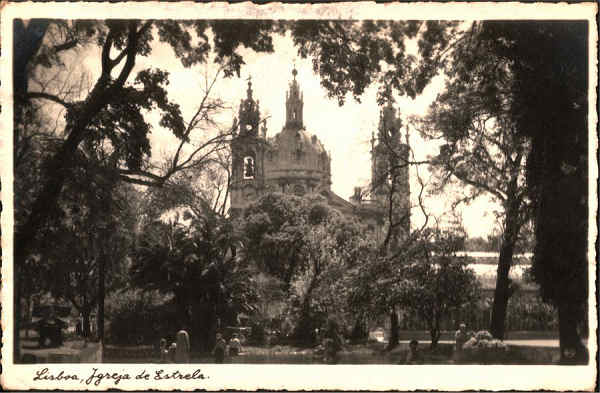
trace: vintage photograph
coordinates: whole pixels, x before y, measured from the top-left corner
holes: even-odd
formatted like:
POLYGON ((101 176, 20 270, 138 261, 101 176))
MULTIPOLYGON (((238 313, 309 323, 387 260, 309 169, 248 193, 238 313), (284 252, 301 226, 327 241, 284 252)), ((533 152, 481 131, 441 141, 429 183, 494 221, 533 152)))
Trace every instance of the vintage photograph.
MULTIPOLYGON (((39 17, 3 13, 3 54, 10 51, 10 63, 3 63, 3 114, 13 127, 4 126, 7 159, 2 172, 3 215, 3 264, 2 325, 5 335, 2 360, 11 359, 12 370, 29 370, 23 384, 66 382, 77 388, 130 388, 128 370, 172 370, 149 373, 171 379, 200 380, 224 366, 313 365, 323 372, 352 364, 408 373, 424 366, 447 373, 482 365, 485 373, 499 366, 539 366, 593 377, 564 386, 593 388, 596 365, 595 256, 597 196, 595 89, 596 5, 588 4, 586 17, 510 19, 427 17, 405 19, 381 6, 377 17, 344 16, 344 7, 279 16, 248 4, 232 18, 226 7, 213 17, 191 17, 180 7, 175 14, 116 12, 116 3, 109 14, 39 17)), ((430 381, 418 388, 435 388, 430 381)))

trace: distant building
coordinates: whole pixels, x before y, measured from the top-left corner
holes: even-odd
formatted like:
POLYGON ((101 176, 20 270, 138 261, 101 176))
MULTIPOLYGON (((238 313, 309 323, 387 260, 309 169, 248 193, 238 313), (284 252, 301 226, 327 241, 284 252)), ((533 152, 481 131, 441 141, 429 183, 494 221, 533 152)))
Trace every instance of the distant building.
POLYGON ((272 137, 267 137, 266 123, 261 121, 259 101, 253 97, 252 83, 248 81, 247 96, 241 100, 234 136, 231 143, 232 159, 232 177, 230 206, 233 215, 237 214, 252 201, 269 192, 291 193, 296 195, 317 194, 325 197, 329 204, 343 213, 357 216, 380 233, 386 218, 383 207, 387 204, 386 196, 389 191, 392 175, 399 179, 396 197, 401 199, 403 223, 402 228, 410 228, 410 193, 408 177, 408 146, 400 140, 400 120, 390 103, 381 113, 377 139, 372 138, 372 165, 370 190, 363 191, 357 187, 349 202, 331 190, 331 155, 318 137, 307 130, 304 123, 304 103, 302 91, 296 78, 298 70, 294 69, 285 99, 286 119, 281 131, 272 137))

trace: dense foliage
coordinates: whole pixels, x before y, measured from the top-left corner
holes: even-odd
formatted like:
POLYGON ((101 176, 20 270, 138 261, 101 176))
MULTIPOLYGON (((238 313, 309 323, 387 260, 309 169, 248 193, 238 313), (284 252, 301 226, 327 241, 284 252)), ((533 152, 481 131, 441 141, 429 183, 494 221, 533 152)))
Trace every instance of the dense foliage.
POLYGON ((251 273, 246 264, 234 252, 235 247, 239 244, 229 220, 218 215, 210 209, 206 209, 203 216, 192 218, 189 226, 173 221, 167 223, 155 222, 143 229, 143 235, 132 256, 131 277, 133 284, 146 290, 156 290, 173 296, 180 326, 188 326, 196 336, 195 343, 201 348, 208 349, 214 337, 214 332, 221 327, 235 325, 239 314, 244 313, 251 314, 256 308, 257 295, 251 273))
POLYGON ((444 69, 447 77, 445 89, 431 105, 427 117, 422 122, 421 134, 430 140, 443 140, 444 144, 440 148, 439 154, 432 158, 432 166, 439 193, 449 182, 458 181, 463 188, 463 198, 455 203, 470 202, 484 193, 500 204, 501 210, 498 214, 502 230, 500 238, 497 281, 491 325, 491 332, 494 337, 502 339, 504 335, 504 324, 509 295, 509 284, 508 275, 517 242, 521 236, 521 229, 529 217, 528 203, 525 185, 525 158, 529 148, 528 141, 518 130, 511 112, 513 95, 512 65, 494 52, 494 44, 486 40, 479 28, 474 26, 470 36, 457 41, 454 46, 454 56, 444 69))
MULTIPOLYGON (((561 354, 568 352, 571 360, 587 361, 587 353, 579 338, 578 325, 586 331, 588 287, 587 254, 588 190, 588 37, 589 27, 586 21, 528 21, 502 22, 496 21, 474 22, 464 29, 451 22, 367 22, 313 26, 307 21, 297 35, 301 54, 315 56, 314 66, 320 73, 325 86, 332 95, 343 98, 350 91, 359 96, 365 86, 380 77, 382 92, 391 85, 397 93, 414 97, 448 64, 454 64, 452 68, 466 76, 485 77, 470 84, 473 89, 464 91, 467 97, 482 95, 485 111, 504 114, 501 125, 507 125, 515 140, 520 140, 519 135, 526 137, 530 148, 521 151, 521 160, 527 156, 527 194, 532 203, 536 237, 534 270, 544 298, 557 306, 560 323, 561 354), (403 37, 418 37, 418 56, 409 59, 404 50, 403 37), (322 60, 335 59, 335 67, 321 67, 322 60), (376 58, 379 63, 362 60, 366 53, 376 58), (488 79, 482 70, 492 70, 488 79), (380 52, 366 50, 369 48, 381 48, 380 52), (478 53, 480 49, 488 52, 483 56, 478 53), (361 72, 350 72, 356 66, 361 72)), ((480 105, 465 106, 464 119, 474 118, 480 105)), ((459 117, 455 129, 463 132, 470 125, 459 117)), ((495 318, 495 326, 500 327, 505 312, 498 312, 495 318)), ((518 221, 517 208, 506 217, 518 221)), ((507 270, 506 258, 501 269, 507 270)), ((509 237, 517 237, 514 229, 509 237)), ((500 296, 507 297, 501 287, 500 296)), ((467 86, 457 85, 461 90, 467 86)))
POLYGON ((444 233, 436 233, 433 239, 433 243, 424 247, 421 257, 402 266, 404 277, 399 293, 399 304, 405 309, 422 319, 430 332, 432 349, 436 347, 441 333, 441 322, 450 315, 463 308, 474 307, 481 296, 480 285, 473 271, 468 268, 468 258, 453 255, 457 251, 453 246, 452 234, 444 233))
POLYGON ((354 219, 344 216, 336 210, 328 206, 322 197, 300 197, 286 194, 270 193, 260 198, 246 209, 243 216, 241 227, 246 236, 245 250, 250 261, 266 272, 275 279, 281 281, 288 298, 285 302, 285 324, 293 327, 290 334, 300 341, 309 343, 315 340, 315 329, 321 328, 330 315, 339 318, 348 318, 351 313, 347 306, 347 289, 342 285, 337 285, 344 276, 349 266, 365 263, 368 259, 371 246, 361 236, 363 229, 354 219))

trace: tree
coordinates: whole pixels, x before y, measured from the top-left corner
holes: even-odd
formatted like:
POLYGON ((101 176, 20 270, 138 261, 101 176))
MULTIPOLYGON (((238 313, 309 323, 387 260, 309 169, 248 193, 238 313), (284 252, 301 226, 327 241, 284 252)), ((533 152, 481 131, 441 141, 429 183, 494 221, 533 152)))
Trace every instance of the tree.
POLYGON ((468 258, 454 255, 457 250, 454 234, 444 233, 436 230, 426 244, 422 244, 422 254, 414 260, 402 266, 404 279, 399 289, 400 304, 424 321, 430 332, 432 349, 436 348, 441 333, 440 324, 444 317, 464 307, 472 306, 480 297, 480 286, 474 272, 468 268, 468 258))
MULTIPOLYGON (((118 154, 118 160, 112 164, 119 169, 120 179, 131 183, 155 186, 162 186, 174 173, 203 165, 205 159, 222 138, 220 134, 193 148, 189 155, 183 155, 183 146, 189 143, 192 132, 198 128, 199 123, 210 119, 210 113, 219 107, 217 101, 209 100, 209 88, 196 113, 186 124, 182 118, 179 107, 168 99, 165 88, 169 74, 161 70, 140 70, 134 80, 130 80, 137 58, 151 54, 154 38, 171 46, 177 58, 187 67, 206 62, 212 49, 225 77, 239 74, 243 60, 236 51, 242 46, 258 51, 273 51, 270 33, 276 30, 275 24, 268 22, 248 23, 236 21, 157 21, 119 20, 93 21, 33 20, 26 22, 17 19, 14 24, 15 33, 14 50, 15 141, 29 143, 29 138, 21 138, 20 130, 27 121, 27 115, 36 101, 58 106, 65 112, 63 127, 52 135, 56 142, 55 148, 47 156, 36 187, 29 189, 36 193, 17 212, 15 231, 15 314, 20 315, 20 267, 28 256, 35 253, 35 245, 62 193, 70 171, 81 163, 73 159, 83 143, 107 147, 118 154), (60 68, 70 61, 77 60, 77 50, 85 49, 99 52, 98 61, 99 75, 88 91, 74 96, 65 95, 63 90, 34 90, 30 83, 42 69, 60 68), (147 162, 151 152, 148 137, 150 126, 143 115, 144 111, 158 111, 160 118, 160 126, 172 132, 181 144, 167 166, 158 171, 147 162), (213 46, 206 32, 212 30, 213 46)), ((15 358, 19 358, 19 342, 16 334, 15 347, 15 358)), ((19 318, 14 320, 17 332, 19 318)))
POLYGON ((322 316, 335 320, 347 327, 351 326, 353 330, 351 335, 352 339, 362 339, 367 337, 368 333, 366 324, 368 320, 367 315, 357 308, 353 308, 351 302, 352 282, 348 273, 358 266, 369 264, 376 251, 375 247, 376 243, 374 233, 353 218, 333 214, 309 234, 308 245, 313 251, 309 254, 320 257, 320 271, 318 276, 313 276, 314 282, 310 308, 322 311, 322 316))
POLYGON ((44 270, 47 276, 42 279, 53 296, 69 301, 83 317, 83 336, 90 336, 90 315, 98 304, 99 339, 103 338, 103 323, 101 298, 104 293, 104 284, 108 281, 108 290, 114 290, 124 284, 128 252, 133 241, 132 234, 136 218, 129 208, 127 199, 131 191, 124 186, 117 189, 103 183, 114 181, 115 173, 106 172, 99 175, 104 169, 95 165, 89 160, 87 166, 79 166, 77 171, 73 171, 65 187, 68 192, 63 195, 59 201, 59 206, 45 231, 39 249, 39 258, 46 263, 44 270), (93 183, 88 182, 90 178, 95 179, 93 183), (102 272, 108 268, 108 275, 102 272))
POLYGON ((587 248, 584 241, 587 237, 587 158, 588 22, 475 22, 470 27, 462 28, 453 22, 420 21, 402 22, 324 23, 305 21, 296 26, 295 38, 301 56, 313 55, 315 70, 320 70, 323 86, 342 102, 349 91, 359 97, 366 86, 377 81, 384 92, 391 85, 397 93, 414 97, 421 92, 448 62, 459 58, 453 48, 468 42, 476 46, 480 44, 491 49, 490 63, 508 64, 513 82, 509 117, 518 132, 529 139, 531 146, 527 152, 527 190, 535 212, 536 242, 534 262, 545 299, 556 304, 559 308, 561 352, 576 353, 575 359, 586 360, 587 354, 577 331, 577 325, 585 320, 587 300, 587 248), (418 41, 418 56, 412 57, 405 55, 403 39, 415 37, 418 41), (576 208, 573 213, 564 206, 576 208), (569 239, 556 243, 555 239, 569 239))
MULTIPOLYGON (((322 328, 327 319, 344 320, 354 323, 357 319, 347 307, 347 289, 334 283, 341 284, 345 270, 350 266, 357 264, 363 264, 368 262, 370 246, 362 242, 365 228, 352 218, 345 217, 339 212, 331 208, 322 210, 328 214, 318 221, 313 221, 305 229, 304 237, 303 266, 293 279, 294 292, 300 298, 299 321, 296 327, 296 337, 304 340, 311 339, 315 328, 322 328)), ((314 219, 314 210, 325 206, 316 205, 312 211, 314 219)))
POLYGON ((364 240, 364 230, 359 223, 328 206, 323 198, 318 196, 301 197, 278 193, 269 193, 250 204, 244 212, 241 219, 241 228, 245 238, 245 252, 250 261, 267 274, 281 281, 285 292, 289 298, 287 306, 294 329, 293 333, 295 338, 303 342, 312 342, 314 338, 314 329, 321 327, 328 315, 333 315, 337 318, 347 318, 349 314, 346 299, 346 291, 343 285, 333 285, 342 282, 345 270, 351 265, 365 263, 370 247, 364 240))
POLYGON ((506 309, 511 291, 508 275, 521 228, 529 218, 525 177, 525 157, 529 148, 528 140, 518 130, 511 114, 512 92, 512 77, 510 64, 495 56, 489 43, 479 37, 479 31, 473 27, 471 39, 462 41, 454 47, 454 58, 446 68, 447 80, 445 89, 430 106, 429 113, 420 131, 428 140, 442 140, 446 143, 440 147, 440 153, 432 159, 432 170, 438 181, 438 193, 455 179, 463 186, 463 197, 459 202, 468 202, 485 193, 501 205, 500 218, 502 230, 498 270, 490 330, 493 336, 500 339, 504 338, 506 309))
POLYGON ((295 274, 303 269, 306 226, 310 220, 315 223, 320 222, 327 215, 327 210, 315 208, 310 216, 310 204, 309 199, 292 195, 277 193, 268 193, 249 205, 244 211, 240 225, 245 239, 245 252, 248 258, 256 263, 260 269, 279 279, 284 283, 286 292, 290 288, 295 274))
POLYGON ((535 240, 533 276, 540 285, 542 298, 558 308, 561 360, 565 362, 587 363, 589 356, 586 348, 581 341, 581 335, 587 332, 588 268, 588 128, 588 22, 574 22, 498 23, 487 22, 484 26, 485 37, 491 42, 496 42, 495 52, 513 64, 514 84, 514 97, 511 108, 518 126, 518 131, 531 140, 531 147, 527 159, 527 189, 534 208, 535 240), (539 97, 553 97, 546 100, 539 97))
POLYGON ((181 324, 189 324, 194 335, 198 338, 195 344, 206 350, 212 342, 215 330, 219 328, 220 321, 225 324, 234 324, 239 313, 252 313, 256 307, 257 298, 250 269, 245 266, 243 259, 233 253, 231 249, 239 245, 230 220, 215 213, 205 204, 204 215, 192 217, 192 224, 188 227, 174 220, 167 223, 155 222, 145 228, 141 239, 132 256, 131 278, 134 285, 147 291, 158 290, 163 293, 173 295, 181 324))
MULTIPOLYGON (((18 81, 15 85, 15 113, 19 114, 34 100, 45 100, 62 106, 66 111, 65 126, 60 134, 65 136, 49 160, 40 190, 20 226, 16 228, 16 261, 22 260, 27 253, 40 228, 48 218, 46 206, 55 204, 62 190, 68 169, 77 164, 72 159, 83 140, 104 141, 123 153, 121 174, 124 180, 137 183, 161 185, 175 172, 198 164, 195 154, 183 159, 178 151, 170 167, 158 174, 149 171, 143 160, 151 153, 147 137, 150 127, 139 111, 156 109, 161 112, 160 125, 168 129, 183 142, 189 141, 191 132, 209 106, 200 110, 186 125, 181 116, 179 106, 168 100, 164 86, 168 81, 168 74, 160 70, 141 70, 133 82, 128 82, 138 56, 146 56, 151 54, 154 37, 171 45, 177 57, 188 67, 206 61, 208 53, 213 49, 218 62, 223 64, 223 72, 227 77, 239 72, 244 60, 235 51, 242 45, 257 51, 273 51, 269 33, 276 29, 271 22, 255 23, 220 21, 128 21, 110 20, 103 22, 36 21, 25 29, 22 21, 15 21, 16 28, 23 40, 37 39, 33 50, 19 51, 21 41, 15 41, 15 76, 18 81), (86 45, 96 45, 101 52, 99 59, 100 72, 88 95, 79 101, 69 102, 49 92, 30 91, 28 82, 35 67, 61 67, 63 53, 86 45), (214 48, 205 33, 209 28, 214 32, 214 48), (60 42, 55 44, 52 39, 44 46, 45 37, 61 37, 60 42), (239 23, 239 28, 231 29, 231 23, 239 23)), ((17 116, 16 123, 22 122, 22 117, 17 116)))

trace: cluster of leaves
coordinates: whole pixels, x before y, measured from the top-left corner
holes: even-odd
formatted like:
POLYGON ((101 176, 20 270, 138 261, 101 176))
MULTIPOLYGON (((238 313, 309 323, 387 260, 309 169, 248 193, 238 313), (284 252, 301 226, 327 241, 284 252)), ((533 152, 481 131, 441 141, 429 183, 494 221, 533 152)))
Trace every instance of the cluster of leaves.
POLYGON ((156 289, 162 293, 173 295, 177 308, 178 316, 180 324, 190 326, 199 338, 199 343, 207 346, 211 331, 216 328, 217 320, 232 324, 239 313, 251 313, 255 310, 257 296, 251 272, 241 258, 236 255, 233 250, 239 244, 230 221, 206 208, 203 216, 191 217, 191 224, 187 226, 175 221, 167 222, 155 222, 143 229, 140 241, 133 254, 130 275, 133 285, 148 290, 156 289))
POLYGON ((156 291, 147 291, 140 289, 131 289, 127 288, 113 292, 106 297, 106 313, 110 328, 105 341, 111 344, 128 345, 145 343, 154 345, 162 338, 167 338, 172 341, 174 335, 179 329, 176 312, 172 304, 172 299, 168 298, 156 291))
POLYGON ((473 270, 468 267, 468 258, 454 255, 457 250, 455 246, 456 242, 451 233, 437 232, 432 243, 428 244, 419 258, 401 267, 404 276, 404 280, 399 291, 399 304, 424 321, 430 331, 432 342, 434 348, 440 336, 440 324, 444 317, 464 307, 475 307, 475 303, 480 299, 480 286, 473 270))
MULTIPOLYGON (((49 291, 55 298, 68 300, 86 320, 96 307, 99 296, 100 269, 104 268, 106 272, 106 289, 110 291, 123 286, 126 281, 126 271, 129 249, 133 243, 136 219, 134 213, 129 207, 129 200, 134 192, 128 186, 113 187, 117 174, 106 170, 95 161, 86 160, 73 171, 65 187, 68 192, 63 195, 58 208, 54 209, 43 236, 39 240, 36 247, 37 253, 32 259, 43 261, 43 270, 32 272, 31 279, 40 280, 44 285, 37 287, 38 291, 49 291)), ((29 295, 34 293, 24 288, 23 295, 29 295)))
POLYGON ((532 149, 528 158, 527 173, 529 195, 536 209, 536 245, 534 263, 534 275, 541 286, 543 297, 557 305, 563 302, 568 302, 572 311, 575 303, 578 310, 587 308, 587 275, 588 155, 588 22, 539 22, 535 23, 506 26, 488 23, 486 33, 491 37, 504 37, 504 45, 498 45, 497 51, 505 58, 514 63, 515 97, 512 108, 518 123, 519 132, 531 138, 532 149), (539 99, 552 96, 551 100, 539 99), (521 37, 528 37, 527 42, 521 37))
MULTIPOLYGON (((303 270, 304 250, 306 229, 311 211, 311 206, 306 198, 277 193, 269 193, 246 208, 243 214, 242 231, 246 239, 246 246, 245 251, 248 257, 257 263, 260 268, 279 279, 289 287, 294 275, 303 270)), ((319 212, 320 208, 315 208, 314 214, 311 219, 315 222, 324 219, 319 212)))
POLYGON ((479 299, 479 284, 473 271, 468 268, 468 259, 454 255, 460 248, 461 240, 456 233, 430 229, 420 232, 418 236, 403 244, 403 251, 394 255, 374 254, 370 263, 352 266, 348 270, 346 276, 350 308, 365 315, 384 315, 399 306, 423 321, 431 331, 433 346, 439 337, 440 322, 451 313, 479 299))
MULTIPOLYGON (((146 69, 133 73, 136 59, 142 56, 150 56, 157 41, 168 43, 186 68, 207 62, 212 51, 225 76, 239 75, 243 61, 236 51, 243 46, 258 51, 273 51, 270 33, 276 30, 273 23, 252 24, 244 30, 232 28, 232 22, 213 21, 65 20, 16 20, 14 46, 16 191, 16 267, 31 270, 25 261, 37 261, 40 254, 52 261, 52 269, 60 269, 50 285, 57 296, 70 297, 81 306, 78 299, 83 295, 90 308, 97 297, 97 254, 109 249, 99 245, 97 225, 114 229, 112 233, 128 232, 127 223, 111 222, 70 222, 79 212, 116 210, 112 196, 121 181, 149 186, 161 186, 177 172, 202 166, 223 139, 213 138, 195 148, 189 156, 180 157, 182 146, 190 142, 191 131, 211 122, 210 116, 222 107, 222 102, 209 98, 210 84, 197 112, 189 122, 184 122, 180 109, 167 95, 169 73, 159 69, 146 69), (151 151, 149 137, 151 126, 149 112, 158 112, 159 126, 169 131, 181 141, 179 149, 169 164, 160 169, 150 164, 151 151), (84 77, 78 80, 72 71, 83 55, 97 52, 97 79, 87 84, 84 77), (104 205, 99 209, 93 197, 77 201, 80 190, 102 195, 104 205), (49 114, 57 114, 57 119, 50 119, 49 114), (59 245, 54 248, 47 246, 53 242, 59 245)), ((127 249, 130 240, 106 238, 120 252, 110 258, 117 266, 123 263, 123 250, 127 249)), ((23 274, 16 273, 17 298, 36 289, 26 281, 21 292, 19 279, 23 274)))
POLYGON ((430 79, 438 73, 438 57, 442 55, 456 30, 458 23, 445 21, 367 21, 362 22, 342 21, 296 21, 290 28, 294 42, 301 57, 305 58, 309 56, 313 57, 313 69, 321 78, 321 85, 326 88, 330 97, 336 98, 342 106, 348 93, 352 93, 354 99, 359 101, 366 88, 375 83, 380 85, 380 101, 387 101, 391 99, 392 90, 396 89, 398 93, 414 98, 423 91, 430 79), (407 51, 406 40, 418 39, 419 56, 425 60, 418 64, 417 57, 407 51))
POLYGON ((296 328, 296 335, 303 339, 310 339, 310 334, 324 322, 329 314, 339 317, 348 317, 351 313, 347 299, 348 288, 344 280, 347 269, 351 266, 365 264, 372 252, 372 243, 368 241, 360 224, 353 219, 345 216, 327 205, 321 197, 300 197, 286 194, 272 193, 264 196, 253 203, 246 209, 241 220, 241 227, 245 237, 245 250, 247 257, 268 274, 283 283, 284 290, 288 296, 287 306, 288 322, 296 328))
MULTIPOLYGON (((151 153, 148 136, 151 126, 144 112, 159 111, 159 126, 170 131, 185 144, 189 141, 191 129, 197 126, 196 116, 187 125, 183 120, 179 106, 167 98, 168 73, 162 70, 142 70, 130 81, 137 56, 150 56, 156 40, 168 43, 186 68, 208 61, 209 55, 213 53, 225 76, 239 75, 243 60, 237 52, 240 47, 269 52, 273 50, 271 35, 280 28, 273 22, 243 23, 236 21, 181 21, 165 20, 149 21, 127 20, 87 21, 33 20, 27 24, 17 19, 15 23, 15 49, 14 64, 15 80, 15 131, 24 126, 29 109, 37 100, 60 106, 65 113, 64 129, 55 131, 56 149, 47 158, 47 170, 42 176, 36 193, 18 213, 17 242, 18 260, 24 260, 26 254, 31 252, 31 244, 48 217, 45 207, 56 204, 62 192, 68 171, 79 164, 72 159, 82 144, 104 150, 103 158, 121 170, 121 180, 139 184, 160 186, 175 172, 201 163, 191 157, 182 161, 178 152, 171 166, 161 173, 149 171, 148 161, 151 153), (39 77, 44 69, 63 69, 78 58, 77 51, 101 51, 98 60, 99 76, 86 93, 84 85, 76 94, 68 94, 47 84, 38 91, 32 89, 29 82, 39 77), (232 28, 239 25, 246 28, 232 28)), ((65 80, 65 84, 76 86, 78 81, 65 80)), ((203 103, 212 109, 212 103, 203 99, 203 103)), ((32 142, 17 137, 17 142, 32 142)))

